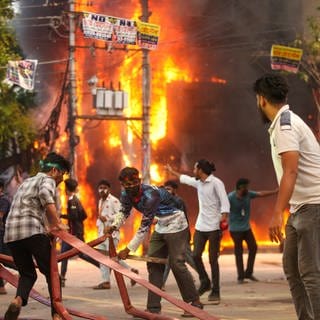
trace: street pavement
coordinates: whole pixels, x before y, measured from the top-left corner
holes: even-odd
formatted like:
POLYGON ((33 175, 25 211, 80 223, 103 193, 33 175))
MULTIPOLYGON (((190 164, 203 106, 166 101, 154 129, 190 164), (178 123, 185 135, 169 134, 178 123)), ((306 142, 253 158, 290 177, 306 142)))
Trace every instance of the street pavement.
MULTIPOLYGON (((291 320, 296 318, 287 283, 284 276, 281 264, 282 255, 278 253, 257 253, 254 275, 261 281, 242 284, 237 284, 234 256, 230 254, 222 254, 219 260, 220 264, 221 290, 221 304, 212 306, 207 300, 208 292, 201 296, 201 300, 205 305, 205 310, 220 319, 255 320, 291 320)), ((91 288, 101 282, 100 272, 97 268, 78 258, 74 258, 69 261, 66 286, 63 290, 63 298, 65 306, 78 310, 104 316, 112 320, 119 320, 134 319, 131 315, 126 314, 123 307, 114 277, 111 282, 112 288, 108 290, 95 290, 91 288)), ((28 306, 24 307, 20 315, 21 319, 50 319, 50 309, 36 301, 30 299, 28 306)), ((147 290, 139 285, 131 287, 130 280, 126 279, 128 290, 132 305, 138 308, 145 309, 147 290)), ((8 294, 0 296, 0 320, 15 293, 15 289, 7 283, 6 287, 8 294)), ((162 313, 176 319, 181 319, 182 310, 164 300, 162 306, 162 313)), ((165 289, 168 294, 181 298, 172 273, 170 273, 165 289)), ((141 277, 147 279, 147 272, 145 263, 141 261, 126 260, 133 267, 139 269, 141 277)), ((34 288, 47 297, 48 296, 45 278, 39 273, 38 279, 34 288)), ((195 272, 191 270, 196 282, 196 287, 200 284, 195 272)), ((204 261, 208 271, 210 272, 208 260, 204 256, 204 261)), ((244 255, 245 262, 248 256, 244 255)), ((81 319, 77 316, 72 319, 81 319)))

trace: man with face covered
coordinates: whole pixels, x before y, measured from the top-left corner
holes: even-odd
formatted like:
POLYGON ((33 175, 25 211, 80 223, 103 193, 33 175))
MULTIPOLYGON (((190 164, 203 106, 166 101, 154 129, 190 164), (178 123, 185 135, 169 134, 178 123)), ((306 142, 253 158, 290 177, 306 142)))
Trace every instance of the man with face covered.
MULTIPOLYGON (((104 179, 98 183, 98 190, 100 198, 98 205, 98 218, 96 224, 98 228, 98 237, 103 236, 105 228, 113 224, 115 215, 119 213, 120 209, 120 201, 116 197, 112 195, 110 191, 111 185, 108 180, 104 179)), ((101 264, 100 269, 102 278, 102 282, 93 288, 97 290, 109 289, 111 288, 110 281, 110 270, 108 267, 101 264)), ((97 249, 104 254, 109 255, 109 239, 106 239, 105 241, 97 246, 97 249)), ((116 229, 112 234, 113 241, 116 249, 120 239, 120 232, 116 229)), ((135 273, 139 273, 137 269, 132 268, 122 260, 118 260, 120 264, 135 273)), ((131 280, 131 286, 135 285, 135 281, 131 280)))
POLYGON ((238 277, 238 283, 241 284, 245 283, 245 278, 254 281, 258 281, 256 277, 253 275, 254 263, 257 250, 257 246, 255 238, 250 226, 250 211, 251 199, 258 197, 263 197, 275 194, 279 189, 268 191, 253 191, 248 189, 249 184, 249 180, 245 178, 240 178, 236 183, 236 189, 228 194, 230 204, 229 225, 229 229, 231 237, 234 243, 234 252, 236 260, 236 264, 238 277), (243 253, 243 241, 245 241, 248 249, 248 257, 246 270, 244 272, 243 253))
MULTIPOLYGON (((40 271, 46 277, 50 298, 52 300, 50 269, 51 242, 48 234, 52 230, 67 230, 67 226, 59 220, 56 205, 56 186, 63 181, 63 175, 70 170, 70 164, 66 159, 59 155, 52 152, 40 163, 41 171, 36 175, 25 180, 19 187, 15 195, 6 221, 4 242, 7 244, 12 254, 14 262, 19 273, 19 279, 15 298, 11 302, 4 316, 4 320, 17 320, 22 306, 27 305, 30 292, 37 278, 36 268, 33 260, 34 258, 40 271)), ((52 319, 56 320, 61 318, 56 312, 51 301, 51 307, 52 319)))
MULTIPOLYGON (((194 306, 202 309, 202 305, 199 300, 199 296, 194 285, 193 279, 185 264, 185 255, 189 232, 188 225, 184 212, 179 210, 175 199, 167 190, 150 185, 142 184, 139 175, 139 171, 135 168, 131 167, 127 167, 121 170, 119 177, 120 182, 123 189, 120 200, 121 204, 121 208, 119 214, 115 216, 114 220, 111 226, 107 227, 105 231, 109 233, 118 229, 125 220, 130 214, 133 207, 142 214, 141 225, 132 240, 127 244, 126 248, 119 252, 118 255, 121 259, 126 259, 130 251, 136 251, 147 234, 156 216, 157 221, 154 232, 151 237, 148 251, 148 255, 153 257, 166 258, 168 257, 170 266, 178 285, 181 294, 184 301, 194 306)), ((165 265, 148 262, 149 282, 161 289, 163 281, 163 276, 165 265)), ((147 310, 152 313, 160 313, 161 309, 161 297, 150 291, 148 293, 147 310)), ((193 316, 186 312, 182 316, 187 317, 193 316)))
POLYGON ((290 214, 285 227, 286 237, 284 241, 283 262, 284 271, 287 278, 298 318, 302 320, 320 320, 320 314, 320 227, 320 146, 312 131, 300 117, 290 110, 287 100, 289 88, 285 78, 278 74, 266 74, 254 82, 254 90, 257 100, 257 105, 265 120, 271 124, 269 128, 272 158, 279 186, 279 190, 273 213, 269 230, 270 239, 277 242, 282 241, 283 237, 281 231, 283 212, 290 204, 290 214))

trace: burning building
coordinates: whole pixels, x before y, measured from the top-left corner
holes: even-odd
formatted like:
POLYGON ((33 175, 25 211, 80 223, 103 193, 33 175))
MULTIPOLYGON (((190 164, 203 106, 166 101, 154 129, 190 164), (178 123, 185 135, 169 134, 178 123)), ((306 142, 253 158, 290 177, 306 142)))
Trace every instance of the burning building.
MULTIPOLYGON (((251 85, 256 78, 270 69, 269 54, 272 43, 288 44, 295 39, 297 32, 303 32, 305 10, 310 8, 311 2, 299 0, 280 1, 191 0, 187 1, 149 0, 149 7, 152 12, 149 21, 161 26, 160 40, 157 50, 150 52, 152 98, 151 105, 150 137, 152 145, 151 179, 154 184, 161 185, 168 176, 163 167, 168 161, 178 170, 191 173, 194 162, 200 158, 208 158, 216 164, 218 177, 224 181, 228 192, 233 189, 236 180, 240 177, 250 178, 252 187, 257 190, 274 188, 276 184, 270 157, 267 132, 260 122, 251 85)), ((139 0, 123 1, 119 0, 101 1, 78 0, 75 5, 77 16, 76 44, 75 49, 77 114, 82 115, 94 115, 97 111, 93 108, 91 89, 87 82, 95 75, 99 86, 110 89, 119 87, 129 93, 129 106, 126 112, 127 117, 142 117, 142 64, 141 51, 134 47, 120 47, 100 41, 84 38, 80 26, 81 12, 95 12, 112 16, 136 19, 141 15, 141 5, 139 0)), ((68 153, 68 136, 64 130, 68 125, 67 92, 61 90, 68 56, 68 6, 65 2, 25 0, 20 2, 20 14, 16 22, 19 39, 28 58, 38 59, 40 63, 37 87, 40 110, 36 118, 40 124, 45 122, 59 97, 65 96, 59 119, 60 135, 55 147, 59 152, 68 153)), ((100 179, 107 178, 112 182, 114 195, 119 195, 120 187, 117 181, 118 171, 125 165, 141 166, 141 152, 142 124, 140 120, 122 121, 107 121, 76 119, 76 132, 80 143, 76 146, 77 174, 80 185, 80 195, 88 210, 87 240, 95 238, 96 196, 95 187, 100 179)), ((306 85, 295 76, 290 76, 291 92, 290 101, 294 109, 311 127, 315 127, 316 108, 306 85)), ((272 208, 272 198, 255 201, 253 208, 253 227, 260 241, 267 241, 267 226, 272 208)), ((185 186, 180 186, 180 195, 186 200, 193 225, 197 211, 197 199, 195 191, 185 186)), ((139 223, 139 217, 134 215, 125 229, 128 236, 139 223)))

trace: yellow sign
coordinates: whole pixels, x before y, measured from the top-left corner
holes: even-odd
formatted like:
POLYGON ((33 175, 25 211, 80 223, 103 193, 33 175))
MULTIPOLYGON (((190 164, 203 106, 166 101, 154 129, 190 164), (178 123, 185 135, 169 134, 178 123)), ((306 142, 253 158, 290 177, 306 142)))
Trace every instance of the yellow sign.
POLYGON ((298 48, 289 47, 280 45, 272 45, 271 52, 271 68, 274 70, 284 70, 290 72, 296 73, 298 70, 301 59, 303 54, 303 50, 298 48))

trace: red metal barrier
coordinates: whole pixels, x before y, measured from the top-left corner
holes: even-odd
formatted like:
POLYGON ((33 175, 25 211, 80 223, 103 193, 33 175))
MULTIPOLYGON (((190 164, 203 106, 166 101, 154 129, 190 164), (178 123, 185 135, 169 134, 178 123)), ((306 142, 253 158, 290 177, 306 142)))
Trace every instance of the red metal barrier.
MULTIPOLYGON (((203 310, 196 308, 185 302, 171 296, 167 293, 156 287, 138 275, 121 266, 118 262, 114 261, 115 257, 117 256, 111 236, 109 239, 110 245, 110 258, 104 255, 91 247, 90 245, 95 245, 104 241, 105 237, 101 237, 87 244, 78 239, 67 232, 63 231, 54 231, 53 234, 73 247, 74 248, 63 254, 57 256, 55 248, 55 240, 53 240, 51 266, 51 273, 53 297, 53 301, 55 308, 61 317, 65 320, 72 319, 71 314, 82 318, 97 320, 106 320, 107 318, 95 315, 80 312, 66 308, 62 304, 60 284, 57 262, 64 258, 73 256, 81 252, 89 256, 104 265, 110 268, 114 271, 116 280, 119 288, 121 298, 126 312, 136 317, 152 320, 173 320, 173 318, 158 314, 153 314, 136 308, 132 306, 124 280, 123 275, 131 279, 165 299, 179 308, 190 313, 200 320, 219 320, 214 316, 209 314, 203 310)), ((18 279, 2 266, 0 264, 0 276, 16 287, 18 279)), ((33 289, 30 296, 38 301, 47 305, 51 303, 33 289)), ((0 262, 8 262, 12 260, 0 255, 0 262)))

